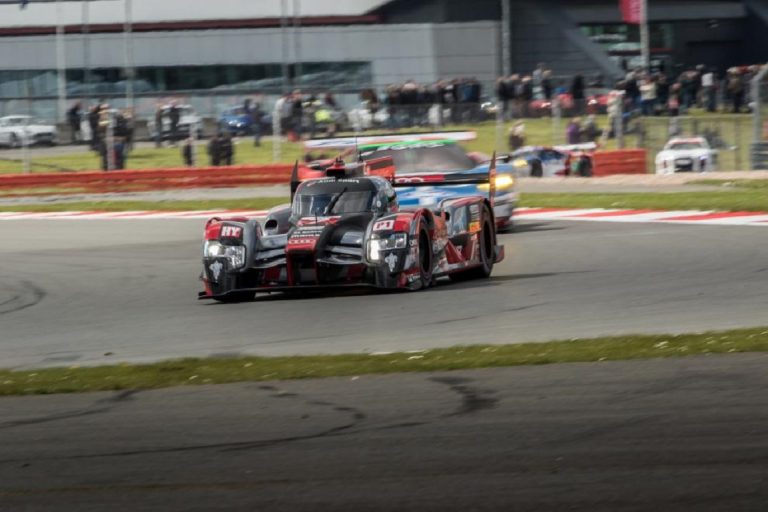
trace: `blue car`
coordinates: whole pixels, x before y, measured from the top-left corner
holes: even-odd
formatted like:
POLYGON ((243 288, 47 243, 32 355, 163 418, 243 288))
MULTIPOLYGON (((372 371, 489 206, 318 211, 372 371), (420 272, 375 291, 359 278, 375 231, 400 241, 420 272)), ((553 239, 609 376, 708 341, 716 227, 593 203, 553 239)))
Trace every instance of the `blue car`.
MULTIPOLYGON (((475 137, 473 132, 444 132, 440 133, 371 136, 358 138, 309 141, 306 146, 314 151, 326 149, 347 147, 343 158, 368 160, 384 157, 392 157, 396 168, 396 178, 400 186, 397 193, 400 206, 438 207, 442 200, 451 198, 488 195, 489 185, 457 185, 425 186, 433 175, 434 179, 450 174, 485 175, 489 172, 491 161, 483 161, 471 156, 458 144, 456 140, 470 140, 475 137), (403 186, 409 179, 420 185, 412 187, 403 186)), ((496 174, 494 204, 494 212, 498 231, 509 230, 512 226, 513 214, 519 198, 516 189, 516 174, 513 166, 498 159, 496 165, 496 174)), ((330 158, 330 154, 311 156, 308 160, 330 158)))
POLYGON ((252 131, 253 120, 251 115, 242 107, 234 107, 228 109, 223 112, 219 120, 219 125, 221 129, 227 131, 233 136, 244 135, 250 135, 252 131))

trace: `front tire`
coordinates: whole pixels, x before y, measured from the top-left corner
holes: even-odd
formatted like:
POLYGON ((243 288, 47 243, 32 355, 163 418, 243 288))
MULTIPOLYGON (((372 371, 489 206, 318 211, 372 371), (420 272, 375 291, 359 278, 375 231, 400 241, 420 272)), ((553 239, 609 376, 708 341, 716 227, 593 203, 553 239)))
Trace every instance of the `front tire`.
POLYGON ((491 221, 490 213, 487 207, 484 207, 484 216, 483 227, 479 237, 479 245, 480 261, 477 267, 451 275, 451 279, 455 281, 463 281, 471 279, 482 279, 490 277, 492 273, 495 261, 496 231, 491 221))
POLYGON ((418 258, 419 265, 420 289, 426 288, 432 285, 433 281, 433 262, 432 245, 427 230, 422 226, 419 231, 418 258))

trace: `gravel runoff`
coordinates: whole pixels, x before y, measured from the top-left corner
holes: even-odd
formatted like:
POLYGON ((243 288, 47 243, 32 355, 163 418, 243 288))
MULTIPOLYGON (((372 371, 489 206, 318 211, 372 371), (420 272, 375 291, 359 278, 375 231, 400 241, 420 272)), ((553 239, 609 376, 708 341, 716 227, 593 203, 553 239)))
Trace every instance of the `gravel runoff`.
MULTIPOLYGON (((705 179, 725 180, 758 179, 768 179, 768 171, 732 171, 701 174, 652 175, 627 175, 592 178, 559 177, 553 178, 520 178, 519 183, 521 192, 540 193, 664 193, 729 190, 730 188, 716 185, 690 185, 688 182, 705 179)), ((122 193, 88 194, 58 194, 42 196, 27 196, 0 198, 0 206, 59 203, 90 201, 168 201, 238 199, 260 197, 288 197, 289 187, 282 185, 263 187, 217 188, 183 189, 122 193)))

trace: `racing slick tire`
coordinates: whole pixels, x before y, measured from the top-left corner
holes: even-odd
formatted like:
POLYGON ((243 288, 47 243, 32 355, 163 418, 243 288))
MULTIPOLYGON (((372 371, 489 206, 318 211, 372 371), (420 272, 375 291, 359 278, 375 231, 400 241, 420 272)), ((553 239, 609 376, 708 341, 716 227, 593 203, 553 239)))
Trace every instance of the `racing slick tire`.
POLYGON ((474 268, 454 274, 450 276, 453 281, 463 281, 471 279, 481 279, 490 277, 494 266, 495 260, 494 248, 496 244, 495 235, 495 230, 490 219, 491 217, 487 207, 484 207, 484 216, 483 227, 480 236, 480 264, 474 268))
POLYGON ((420 281, 419 289, 427 288, 433 284, 433 261, 432 246, 427 229, 422 225, 419 230, 418 247, 418 258, 420 281))
POLYGON ((530 176, 539 178, 543 177, 543 169, 542 162, 536 159, 531 161, 530 166, 530 176))

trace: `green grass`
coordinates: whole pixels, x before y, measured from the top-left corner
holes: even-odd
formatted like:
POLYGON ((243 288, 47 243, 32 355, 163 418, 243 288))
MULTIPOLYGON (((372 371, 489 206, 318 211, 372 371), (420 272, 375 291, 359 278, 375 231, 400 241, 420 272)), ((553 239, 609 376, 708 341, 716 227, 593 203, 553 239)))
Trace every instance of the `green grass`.
POLYGON ((256 198, 229 200, 204 200, 170 201, 92 201, 61 203, 18 205, 0 206, 0 211, 23 212, 51 212, 74 211, 104 211, 108 212, 157 210, 158 211, 187 211, 200 210, 231 209, 261 210, 289 202, 289 198, 256 198))
POLYGON ((768 180, 762 179, 723 180, 706 179, 692 181, 687 183, 689 185, 701 185, 720 186, 726 188, 730 188, 734 187, 738 189, 760 189, 758 190, 768 189, 768 180))
POLYGON ((522 195, 521 206, 532 207, 594 208, 625 209, 680 210, 756 211, 768 211, 768 195, 760 188, 719 192, 632 193, 527 193, 522 195))
MULTIPOLYGON (((768 211, 768 196, 762 188, 746 188, 718 192, 632 193, 523 193, 520 206, 529 207, 597 208, 620 209, 692 210, 747 211, 768 211)), ((148 210, 176 211, 222 209, 248 209, 259 210, 288 202, 288 198, 250 198, 242 199, 167 201, 100 201, 13 205, 0 206, 0 211, 33 212, 85 211, 125 211, 148 210)))
POLYGON ((381 355, 340 355, 277 357, 273 358, 253 357, 222 359, 187 359, 140 365, 126 364, 96 367, 75 367, 19 371, 0 371, 0 396, 63 393, 134 389, 154 389, 174 386, 216 384, 251 381, 298 379, 410 372, 427 372, 512 366, 679 357, 694 355, 768 351, 768 327, 684 335, 656 335, 609 337, 593 339, 507 345, 482 345, 447 348, 414 353, 396 353, 381 355))

